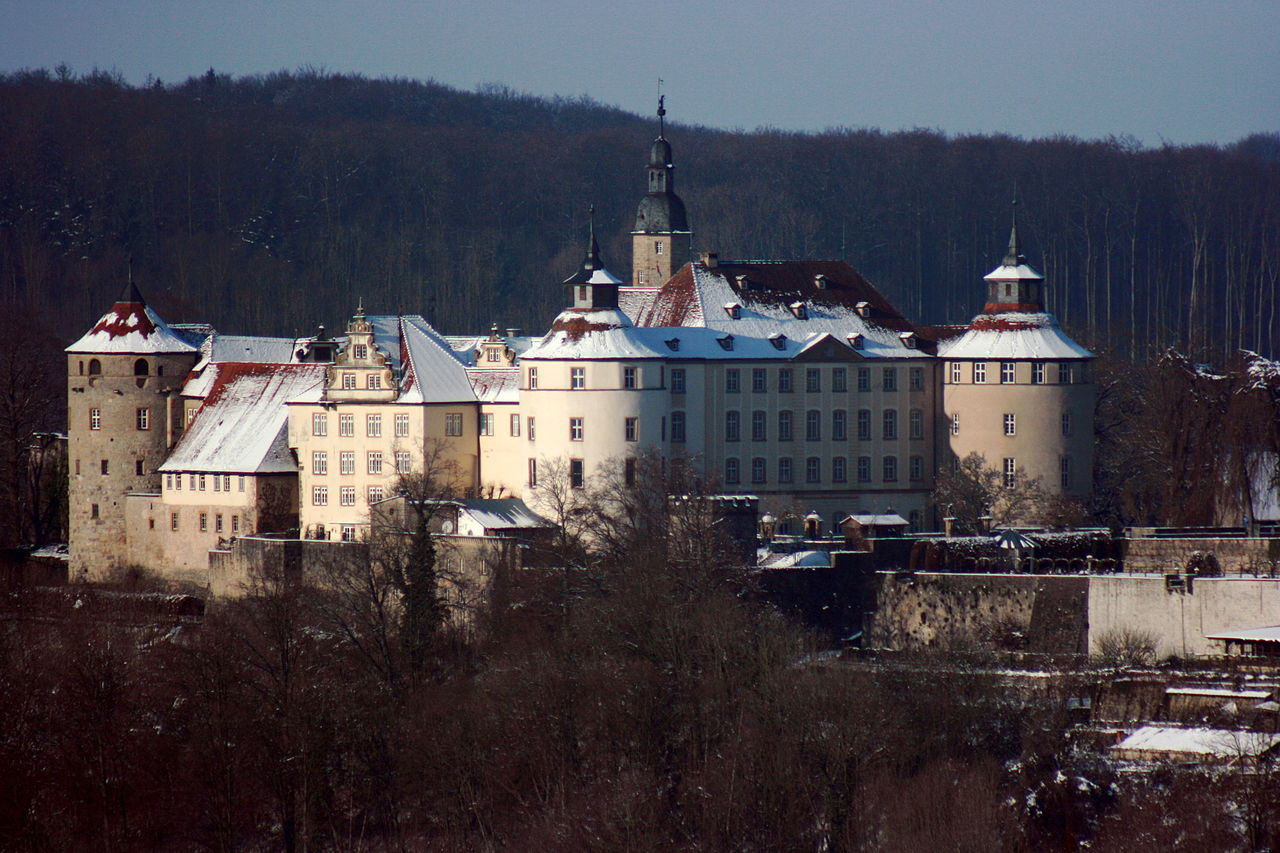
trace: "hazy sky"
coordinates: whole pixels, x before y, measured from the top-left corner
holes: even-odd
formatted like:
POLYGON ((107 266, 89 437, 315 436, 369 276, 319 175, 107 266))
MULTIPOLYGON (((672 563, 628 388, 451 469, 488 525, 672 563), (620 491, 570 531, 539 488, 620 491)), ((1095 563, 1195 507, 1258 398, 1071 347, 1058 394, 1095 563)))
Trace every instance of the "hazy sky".
POLYGON ((1149 145, 1235 140, 1251 132, 1280 130, 1280 2, 1276 0, 906 0, 795 2, 772 0, 635 0, 623 4, 594 0, 366 0, 360 3, 319 0, 0 0, 0 71, 68 63, 76 72, 113 68, 135 83, 153 75, 169 82, 213 68, 238 75, 310 66, 365 74, 429 78, 465 89, 492 82, 535 94, 585 95, 638 113, 652 111, 658 77, 664 78, 671 120, 726 128, 820 129, 828 126, 927 127, 945 131, 1093 137, 1129 134, 1149 145))

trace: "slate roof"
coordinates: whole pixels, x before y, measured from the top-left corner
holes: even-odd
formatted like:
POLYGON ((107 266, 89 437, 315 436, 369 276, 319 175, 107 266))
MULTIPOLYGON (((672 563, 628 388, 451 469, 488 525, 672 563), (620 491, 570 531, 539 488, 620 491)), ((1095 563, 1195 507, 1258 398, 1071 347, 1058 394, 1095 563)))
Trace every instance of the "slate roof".
POLYGON ((1001 313, 997 314, 980 314, 973 319, 964 334, 941 343, 938 347, 938 354, 944 358, 994 360, 1040 359, 1070 359, 1093 358, 1092 353, 1072 340, 1062 331, 1053 315, 1046 313, 1001 313))
POLYGON ((97 322, 91 330, 65 350, 70 353, 127 354, 169 354, 198 352, 198 348, 168 326, 145 302, 132 284, 121 300, 116 302, 97 322))

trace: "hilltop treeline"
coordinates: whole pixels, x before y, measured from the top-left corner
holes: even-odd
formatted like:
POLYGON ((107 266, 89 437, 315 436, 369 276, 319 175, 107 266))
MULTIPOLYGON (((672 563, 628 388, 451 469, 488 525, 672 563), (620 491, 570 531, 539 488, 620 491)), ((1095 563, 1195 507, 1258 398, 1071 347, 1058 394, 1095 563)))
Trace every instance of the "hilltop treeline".
MULTIPOLYGON (((174 320, 208 320, 228 331, 289 334, 343 321, 360 296, 374 311, 421 311, 446 332, 476 330, 491 322, 540 330, 565 300, 558 283, 571 272, 582 250, 587 204, 595 202, 607 258, 619 273, 629 268, 628 232, 641 191, 652 121, 583 99, 539 99, 496 88, 467 93, 433 83, 304 72, 237 78, 211 72, 179 83, 131 86, 109 73, 75 76, 65 68, 0 76, 0 297, 57 318, 65 334, 75 334, 102 311, 129 272, 174 320)), ((926 322, 963 322, 981 305, 980 279, 1002 256, 1016 184, 1026 253, 1049 278, 1051 308, 1086 340, 1110 340, 1122 355, 1173 345, 1209 360, 1243 347, 1274 355, 1280 335, 1275 293, 1280 269, 1280 135, 1261 133, 1228 147, 1143 147, 1124 139, 1094 141, 838 129, 820 133, 730 132, 674 124, 679 190, 689 204, 697 248, 733 257, 845 257, 910 315, 926 322)))

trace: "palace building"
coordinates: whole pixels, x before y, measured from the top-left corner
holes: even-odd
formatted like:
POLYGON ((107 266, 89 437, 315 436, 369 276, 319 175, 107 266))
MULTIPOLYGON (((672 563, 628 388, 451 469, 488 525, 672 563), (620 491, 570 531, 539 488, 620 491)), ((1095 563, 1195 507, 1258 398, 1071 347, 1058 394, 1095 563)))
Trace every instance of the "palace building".
POLYGON ((940 524, 930 498, 938 470, 976 452, 1006 475, 1038 478, 1048 492, 1083 498, 1091 489, 1093 415, 1092 354, 1069 338, 1044 309, 1045 282, 1020 253, 1016 222, 1002 263, 986 277, 986 304, 966 327, 915 326, 846 262, 827 260, 723 260, 709 251, 695 257, 687 213, 674 188, 674 162, 659 105, 659 131, 646 166, 648 188, 637 209, 628 282, 608 271, 592 230, 580 268, 562 283, 566 306, 541 337, 500 332, 468 337, 443 337, 424 317, 367 314, 361 305, 342 335, 292 339, 222 335, 205 325, 166 325, 132 284, 90 331, 68 349, 71 572, 94 579, 130 564, 200 580, 211 554, 236 537, 271 533, 311 540, 357 540, 366 536, 374 507, 395 496, 400 477, 426 472, 448 479, 459 496, 518 498, 537 511, 547 477, 567 478, 569 488, 584 488, 612 467, 626 472, 642 452, 680 460, 721 491, 759 496, 760 508, 779 518, 818 516, 829 531, 850 515, 897 513, 919 531, 940 524))

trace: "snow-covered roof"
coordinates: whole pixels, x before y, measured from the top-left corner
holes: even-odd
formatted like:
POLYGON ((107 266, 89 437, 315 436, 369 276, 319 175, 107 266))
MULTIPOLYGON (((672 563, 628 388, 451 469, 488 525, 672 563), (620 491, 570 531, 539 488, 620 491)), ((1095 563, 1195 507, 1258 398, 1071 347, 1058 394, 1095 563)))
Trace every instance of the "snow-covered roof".
POLYGON ((895 513, 889 514, 855 514, 847 516, 845 520, 851 519, 864 526, 905 526, 909 522, 901 516, 895 513))
POLYGON ((1063 332, 1052 315, 1047 313, 1003 313, 977 315, 963 335, 940 343, 938 349, 939 357, 955 359, 1002 360, 1033 359, 1069 359, 1092 358, 1092 353, 1074 342, 1063 332))
POLYGON ((625 287, 619 287, 618 296, 619 308, 630 317, 636 318, 645 316, 648 312, 659 291, 658 287, 625 287))
MULTIPOLYGON (((461 501, 462 511, 478 530, 486 531, 524 529, 537 529, 555 527, 553 523, 535 513, 521 499, 472 499, 461 501)), ((466 525, 460 525, 460 532, 464 532, 466 525)))
POLYGON ((1237 690, 1221 688, 1199 687, 1167 687, 1165 695, 1179 695, 1220 698, 1243 699, 1268 699, 1272 692, 1268 690, 1237 690))
POLYGON ((477 399, 485 403, 519 403, 521 371, 517 368, 472 368, 467 371, 477 399))
POLYGON ((984 276, 984 280, 993 281, 1034 280, 1043 280, 1043 276, 1033 268, 1024 263, 1015 265, 1003 264, 984 276))
POLYGON ((242 364, 216 364, 216 378, 193 422, 159 470, 164 472, 271 473, 295 472, 297 468, 287 443, 287 402, 323 387, 326 367, 318 364, 285 365, 242 364))
POLYGON ((1206 635, 1206 639, 1217 640, 1228 640, 1249 642, 1253 641, 1272 642, 1280 642, 1280 626, 1266 626, 1262 627, 1234 630, 1221 632, 1210 635, 1206 635))
MULTIPOLYGON (((404 362, 400 402, 411 403, 420 402, 431 403, 476 401, 477 397, 467 373, 463 354, 459 353, 420 316, 413 315, 397 318, 397 333, 382 340, 400 342, 400 352, 395 354, 395 369, 400 370, 402 358, 404 362)), ((380 335, 379 326, 375 323, 375 335, 380 335)))
POLYGON ((1138 728, 1112 749, 1116 751, 1128 751, 1161 752, 1173 755, 1202 756, 1212 758, 1256 757, 1266 752, 1280 742, 1280 734, 1201 727, 1177 727, 1150 725, 1138 728))
POLYGON ((127 354, 194 353, 199 349, 172 329, 148 306, 139 297, 138 301, 117 301, 108 312, 101 317, 91 330, 65 350, 70 353, 127 354))
POLYGON ((765 569, 818 568, 831 568, 831 557, 829 551, 817 550, 805 550, 786 553, 777 553, 764 549, 757 549, 757 567, 765 569))
POLYGON ((270 364, 286 364, 295 362, 295 339, 274 337, 227 335, 215 334, 209 340, 207 357, 213 362, 257 363, 270 364))

